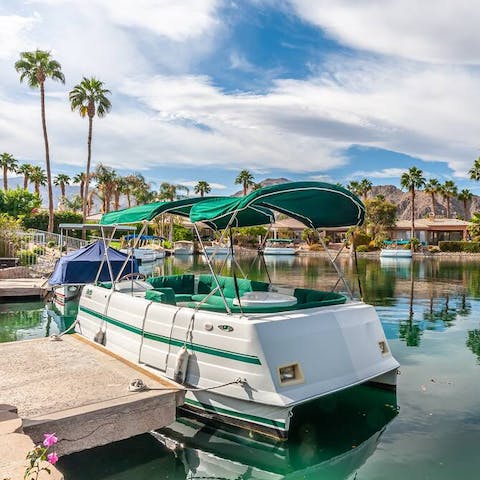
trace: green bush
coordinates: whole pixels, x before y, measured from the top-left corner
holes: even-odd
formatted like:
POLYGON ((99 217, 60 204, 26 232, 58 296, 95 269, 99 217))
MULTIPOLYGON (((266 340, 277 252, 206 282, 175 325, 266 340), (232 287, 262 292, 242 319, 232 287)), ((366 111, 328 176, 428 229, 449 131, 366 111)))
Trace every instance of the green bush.
POLYGON ((55 248, 57 244, 56 242, 51 240, 52 241, 48 241, 47 243, 47 247, 50 248, 55 248))
MULTIPOLYGON (((21 218, 24 228, 29 229, 31 228, 46 231, 48 228, 48 212, 41 212, 25 215, 21 218)), ((83 218, 81 214, 70 211, 54 212, 54 232, 59 233, 59 224, 66 223, 83 223, 83 218)), ((72 236, 81 237, 81 230, 75 231, 71 230, 68 235, 72 236)))
POLYGON ((363 244, 356 246, 356 251, 360 253, 364 252, 368 252, 369 250, 369 246, 364 244, 363 244))
POLYGON ((324 251, 324 249, 322 245, 317 243, 313 244, 310 244, 308 248, 309 248, 309 251, 324 251))
POLYGON ((45 253, 45 247, 38 245, 33 248, 33 253, 37 254, 38 255, 44 255, 45 253))
POLYGON ((6 191, 0 190, 0 211, 13 217, 17 217, 20 215, 30 215, 34 211, 41 206, 41 198, 36 194, 34 194, 20 188, 12 189, 6 191))
MULTIPOLYGON (((366 246, 367 248, 365 251, 368 251, 368 244, 372 241, 372 237, 369 235, 365 233, 361 232, 355 232, 354 237, 354 247, 362 246, 366 246)), ((358 249, 357 247, 357 251, 359 251, 358 249)))
POLYGON ((445 252, 461 252, 476 253, 480 253, 480 242, 453 241, 442 241, 438 244, 440 251, 445 252))
POLYGON ((20 250, 17 254, 18 256, 20 265, 23 266, 33 265, 37 263, 37 261, 38 255, 32 251, 26 250, 20 250))

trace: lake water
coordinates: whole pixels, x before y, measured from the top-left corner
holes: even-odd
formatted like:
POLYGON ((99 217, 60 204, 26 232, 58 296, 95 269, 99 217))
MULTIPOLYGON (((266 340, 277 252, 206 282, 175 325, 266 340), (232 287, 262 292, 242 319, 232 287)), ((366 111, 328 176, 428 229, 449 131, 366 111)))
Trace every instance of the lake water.
MULTIPOLYGON (((80 480, 109 479, 275 479, 284 478, 373 480, 460 479, 478 479, 480 467, 480 457, 477 453, 480 435, 480 264, 475 260, 462 261, 443 258, 426 258, 412 261, 359 259, 358 264, 361 289, 365 301, 376 306, 394 355, 401 364, 397 394, 365 387, 357 387, 314 403, 298 412, 289 441, 285 443, 271 443, 261 438, 205 426, 190 418, 183 418, 154 436, 149 434, 62 458, 59 466, 68 479, 80 480)), ((270 277, 274 283, 320 288, 333 285, 337 278, 327 260, 316 257, 266 258, 270 277)), ((0 342, 49 335, 57 327, 43 314, 42 304, 0 304, 0 342)), ((187 271, 208 271, 203 261, 176 258, 146 269, 147 273, 172 274, 187 271)), ((360 292, 352 258, 341 258, 348 282, 360 292)), ((265 268, 257 263, 251 269, 251 278, 266 279, 265 268)), ((239 263, 243 270, 250 270, 252 259, 243 258, 239 263)), ((228 272, 232 265, 226 264, 224 272, 228 272)))

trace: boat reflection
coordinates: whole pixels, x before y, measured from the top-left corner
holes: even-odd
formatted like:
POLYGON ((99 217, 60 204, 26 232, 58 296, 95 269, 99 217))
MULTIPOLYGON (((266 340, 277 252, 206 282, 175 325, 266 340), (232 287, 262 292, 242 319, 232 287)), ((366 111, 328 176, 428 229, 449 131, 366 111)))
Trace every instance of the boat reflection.
POLYGON ((186 478, 231 479, 321 478, 324 474, 331 478, 343 479, 358 469, 374 451, 386 426, 397 414, 396 394, 391 392, 375 390, 367 386, 360 386, 327 397, 304 406, 294 412, 289 440, 285 442, 270 442, 254 435, 247 436, 238 430, 216 429, 214 425, 209 425, 188 417, 181 417, 170 427, 153 433, 160 443, 173 450, 184 466, 186 478))

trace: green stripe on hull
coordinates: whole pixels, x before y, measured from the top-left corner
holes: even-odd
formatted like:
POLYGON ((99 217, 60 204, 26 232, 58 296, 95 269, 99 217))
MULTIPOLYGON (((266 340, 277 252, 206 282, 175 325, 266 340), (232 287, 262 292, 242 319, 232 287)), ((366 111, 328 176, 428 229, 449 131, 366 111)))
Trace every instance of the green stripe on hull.
POLYGON ((285 430, 285 423, 278 421, 269 419, 262 417, 239 412, 219 407, 215 407, 198 401, 185 398, 184 402, 193 406, 198 407, 210 412, 221 414, 237 418, 244 420, 251 421, 272 427, 273 427, 285 430))
MULTIPOLYGON (((99 313, 86 307, 80 306, 79 309, 84 312, 118 327, 139 335, 143 334, 144 338, 179 347, 183 346, 185 342, 181 340, 143 331, 136 327, 99 313)), ((192 350, 199 352, 243 362, 258 365, 262 365, 258 357, 214 348, 208 346, 197 344, 187 342, 188 347, 192 350)))

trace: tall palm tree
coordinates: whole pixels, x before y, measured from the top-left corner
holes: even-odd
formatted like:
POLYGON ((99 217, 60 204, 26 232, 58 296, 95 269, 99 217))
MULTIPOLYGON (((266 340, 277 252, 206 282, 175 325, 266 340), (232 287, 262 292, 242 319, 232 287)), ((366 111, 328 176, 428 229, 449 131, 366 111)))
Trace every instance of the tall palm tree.
POLYGON ((360 181, 359 186, 359 192, 362 197, 364 203, 367 199, 368 192, 372 190, 372 183, 369 179, 365 178, 360 181))
POLYGON ((234 182, 236 184, 241 184, 243 189, 243 195, 246 196, 248 192, 249 187, 254 185, 254 176, 251 172, 246 169, 243 169, 236 178, 234 182))
POLYGON ((458 199, 463 202, 464 214, 464 220, 468 220, 469 215, 467 215, 467 202, 469 202, 473 197, 473 195, 471 191, 467 189, 462 189, 458 195, 458 199))
POLYGON ((423 171, 414 166, 410 168, 408 172, 404 172, 401 176, 400 181, 401 187, 411 192, 411 239, 415 238, 414 237, 415 223, 415 189, 421 189, 425 184, 425 179, 423 176, 423 171))
POLYGON ((473 165, 471 169, 469 171, 470 179, 477 181, 479 181, 480 179, 480 157, 475 160, 473 165))
POLYGON ((196 194, 200 194, 201 197, 203 197, 211 191, 211 187, 209 183, 206 181, 198 181, 194 188, 194 193, 196 194))
POLYGON ((35 184, 34 185, 34 190, 36 194, 40 196, 40 188, 41 184, 43 186, 47 184, 48 178, 43 169, 39 166, 34 166, 32 169, 30 176, 30 181, 35 184))
POLYGON ((71 180, 69 176, 65 174, 58 174, 54 179, 54 184, 55 186, 59 186, 61 190, 61 197, 64 199, 66 196, 65 189, 66 191, 66 185, 69 185, 71 180))
POLYGON ((82 208, 83 210, 83 202, 84 196, 83 198, 85 180, 86 176, 84 172, 82 172, 75 175, 72 180, 74 184, 79 184, 80 188, 78 189, 80 190, 79 194, 82 204, 81 210, 82 208))
POLYGON ((424 191, 431 196, 432 208, 432 213, 435 217, 436 212, 435 211, 435 196, 436 194, 441 192, 441 186, 440 182, 436 179, 434 178, 430 178, 426 183, 424 187, 424 191))
POLYGON ((25 163, 19 166, 17 170, 17 173, 19 173, 23 175, 23 185, 24 191, 28 189, 29 178, 33 167, 31 164, 25 163))
POLYGON ((108 213, 110 211, 111 199, 113 195, 115 188, 115 183, 117 175, 114 169, 110 167, 98 164, 95 169, 94 176, 97 182, 97 188, 103 201, 103 207, 102 209, 104 213, 108 213))
MULTIPOLYGON (((87 161, 83 196, 84 200, 88 199, 88 193, 90 177, 91 155, 91 151, 93 120, 96 113, 99 118, 103 117, 111 110, 111 102, 107 97, 111 92, 104 88, 104 83, 94 77, 88 78, 84 77, 81 82, 70 91, 69 96, 72 111, 78 110, 82 118, 88 116, 89 124, 88 128, 87 149, 87 161)), ((86 222, 87 210, 86 201, 83 208, 83 221, 86 222)))
POLYGON ((4 190, 7 191, 8 189, 8 177, 7 179, 8 172, 17 172, 18 161, 10 154, 5 152, 0 155, 0 165, 3 169, 3 180, 4 190))
POLYGON ((177 184, 173 184, 166 182, 162 182, 160 186, 160 190, 159 191, 158 196, 160 200, 172 201, 183 198, 189 194, 189 188, 183 185, 177 184), (184 195, 178 192, 184 192, 184 195))
POLYGON ((39 50, 38 49, 32 52, 21 52, 20 59, 15 64, 15 69, 20 75, 20 82, 26 80, 31 88, 40 88, 42 125, 43 131, 45 150, 45 162, 47 174, 48 190, 48 202, 49 214, 48 231, 52 233, 54 224, 53 209, 53 198, 51 173, 49 147, 46 123, 45 106, 45 80, 48 78, 65 84, 65 78, 61 70, 61 65, 51 57, 50 52, 39 50))
POLYGON ((458 189, 455 183, 451 180, 447 180, 441 187, 441 193, 445 200, 446 200, 447 206, 447 218, 450 218, 450 201, 452 197, 457 197, 458 193, 458 189))

